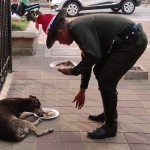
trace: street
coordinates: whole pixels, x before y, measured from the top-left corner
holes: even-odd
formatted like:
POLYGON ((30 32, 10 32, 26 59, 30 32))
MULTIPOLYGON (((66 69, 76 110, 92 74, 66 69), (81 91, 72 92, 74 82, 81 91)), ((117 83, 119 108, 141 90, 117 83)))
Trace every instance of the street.
MULTIPOLYGON (((135 8, 135 9, 134 13, 130 15, 125 15, 121 13, 123 12, 119 11, 118 13, 115 13, 118 15, 120 15, 136 21, 150 21, 150 4, 147 5, 149 6, 145 7, 145 4, 141 4, 141 6, 135 8)), ((82 11, 80 12, 78 17, 81 16, 82 16, 95 13, 104 13, 111 14, 115 14, 114 12, 111 11, 111 9, 97 9, 99 10, 94 10, 82 11)), ((51 8, 46 8, 42 7, 41 9, 42 13, 58 14, 56 13, 58 12, 54 12, 56 11, 49 9, 51 8)), ((68 17, 67 19, 71 20, 75 18, 76 17, 68 17)))
MULTIPOLYGON (((120 11, 117 13, 115 14, 120 15, 126 17, 136 22, 137 23, 142 23, 143 27, 146 32, 148 37, 148 41, 150 41, 149 31, 148 31, 150 24, 150 5, 149 3, 147 7, 145 7, 145 4, 141 4, 141 6, 137 7, 136 8, 133 14, 129 15, 125 15, 120 11)), ((67 50, 71 48, 65 45, 61 45, 61 47, 57 41, 51 49, 51 50, 46 49, 46 54, 44 56, 48 57, 49 56, 80 56, 80 53, 76 44, 74 43, 71 45, 72 49, 71 53, 69 52, 71 51, 67 50), (47 56, 48 52, 50 55, 47 56), (61 48, 61 53, 60 51, 61 48)), ((81 11, 78 17, 88 15, 88 14, 99 13, 113 14, 115 13, 110 10, 112 9, 98 9, 100 10, 95 10, 81 11)), ((47 13, 56 15, 59 12, 54 11, 47 7, 41 7, 41 11, 43 14, 47 14, 47 13)), ((67 17, 68 20, 71 20, 77 18, 75 17, 67 17)), ((148 42, 148 49, 150 48, 150 44, 148 42)), ((42 36, 45 38, 47 38, 44 35, 42 36)))

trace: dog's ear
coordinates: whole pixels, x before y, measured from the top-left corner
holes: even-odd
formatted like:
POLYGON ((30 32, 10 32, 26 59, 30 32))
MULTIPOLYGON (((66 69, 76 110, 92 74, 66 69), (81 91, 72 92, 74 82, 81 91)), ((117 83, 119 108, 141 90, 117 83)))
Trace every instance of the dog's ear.
POLYGON ((29 95, 29 98, 37 98, 35 96, 29 95))

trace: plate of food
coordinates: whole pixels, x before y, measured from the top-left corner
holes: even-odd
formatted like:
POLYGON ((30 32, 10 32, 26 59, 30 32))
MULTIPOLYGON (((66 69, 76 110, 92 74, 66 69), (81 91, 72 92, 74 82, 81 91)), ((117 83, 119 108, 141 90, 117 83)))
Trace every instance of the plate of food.
POLYGON ((76 66, 77 64, 75 62, 66 60, 59 60, 61 61, 57 61, 50 64, 49 66, 54 68, 61 69, 70 69, 76 66))
POLYGON ((37 118, 47 119, 51 119, 56 118, 59 114, 59 112, 57 110, 49 108, 42 108, 44 112, 44 116, 42 117, 37 116, 39 115, 34 114, 34 116, 39 117, 37 118))

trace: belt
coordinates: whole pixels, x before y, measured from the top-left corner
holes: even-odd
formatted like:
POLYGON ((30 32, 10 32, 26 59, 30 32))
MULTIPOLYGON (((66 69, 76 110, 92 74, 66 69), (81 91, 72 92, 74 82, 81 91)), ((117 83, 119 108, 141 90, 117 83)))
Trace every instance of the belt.
POLYGON ((130 25, 126 26, 122 29, 121 30, 117 35, 117 36, 114 37, 110 44, 110 46, 108 52, 109 52, 114 48, 116 44, 119 45, 125 44, 130 45, 134 43, 138 40, 140 35, 142 34, 143 30, 142 26, 139 22, 139 24, 133 24, 131 27, 130 25))
POLYGON ((141 35, 143 31, 143 27, 142 27, 141 23, 137 24, 135 24, 131 27, 138 33, 136 34, 141 35))
MULTIPOLYGON (((117 37, 120 37, 118 38, 117 39, 116 41, 115 39, 116 43, 118 39, 121 38, 121 39, 125 44, 129 45, 137 41, 138 40, 140 35, 142 34, 143 30, 142 25, 140 24, 133 24, 132 26, 128 25, 126 26, 122 29, 121 30, 117 35, 117 37)), ((120 42, 119 40, 118 43, 120 42)))

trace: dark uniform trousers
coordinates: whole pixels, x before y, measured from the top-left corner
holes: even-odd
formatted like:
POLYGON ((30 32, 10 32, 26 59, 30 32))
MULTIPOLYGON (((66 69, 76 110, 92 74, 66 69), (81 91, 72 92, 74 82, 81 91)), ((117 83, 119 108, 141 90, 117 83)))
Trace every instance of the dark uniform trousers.
POLYGON ((142 45, 138 45, 135 43, 131 45, 125 45, 127 44, 121 45, 113 49, 112 50, 110 53, 101 58, 101 60, 94 66, 93 71, 97 79, 103 102, 105 118, 105 124, 106 124, 111 127, 116 118, 116 114, 117 100, 117 94, 118 94, 116 89, 119 81, 123 76, 136 62, 143 53, 145 51, 147 44, 147 40, 145 36, 145 40, 142 45))

